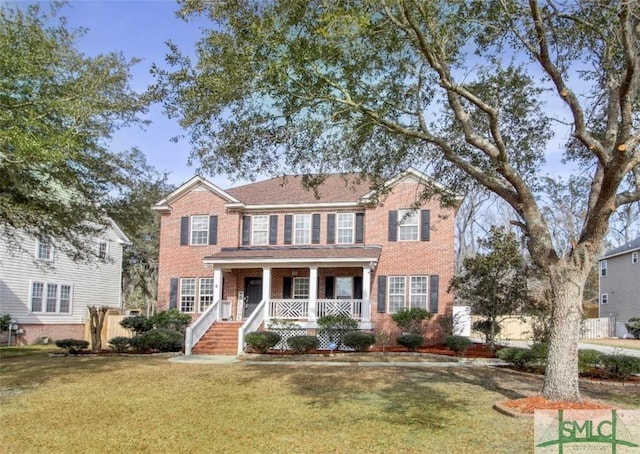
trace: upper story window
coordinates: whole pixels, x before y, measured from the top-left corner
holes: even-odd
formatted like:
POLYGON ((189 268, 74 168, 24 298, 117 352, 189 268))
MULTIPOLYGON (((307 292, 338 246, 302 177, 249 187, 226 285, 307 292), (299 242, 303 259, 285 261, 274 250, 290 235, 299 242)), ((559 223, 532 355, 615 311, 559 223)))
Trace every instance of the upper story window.
POLYGON ((311 244, 311 214, 296 214, 294 217, 294 244, 311 244))
POLYGON ((294 277, 293 280, 293 299, 305 299, 309 297, 309 277, 294 277))
POLYGON ((602 260, 600 263, 600 276, 603 277, 607 276, 607 260, 602 260))
POLYGON ((98 241, 98 258, 102 260, 106 259, 108 255, 108 242, 103 240, 99 240, 101 241, 98 241))
POLYGON ((252 217, 251 221, 252 231, 252 245, 267 245, 269 242, 269 216, 265 215, 258 215, 252 217))
POLYGON ((401 241, 418 241, 419 237, 419 210, 398 210, 398 239, 401 241))
POLYGON ((639 254, 636 250, 636 252, 632 252, 631 260, 632 264, 637 264, 639 261, 639 254))
POLYGON ((71 313, 71 300, 72 296, 71 285, 67 284, 36 282, 32 282, 31 289, 31 311, 41 313, 71 313))
POLYGON ((53 261, 53 246, 49 240, 43 240, 41 239, 37 241, 36 250, 36 256, 37 260, 44 261, 53 261))
POLYGON ((354 213, 338 213, 336 217, 337 239, 337 244, 349 244, 354 242, 354 213))
POLYGON ((601 297, 601 304, 608 304, 608 294, 602 294, 601 297))
POLYGON ((209 216, 205 215, 197 215, 191 217, 191 222, 190 245, 208 245, 209 229, 209 216))

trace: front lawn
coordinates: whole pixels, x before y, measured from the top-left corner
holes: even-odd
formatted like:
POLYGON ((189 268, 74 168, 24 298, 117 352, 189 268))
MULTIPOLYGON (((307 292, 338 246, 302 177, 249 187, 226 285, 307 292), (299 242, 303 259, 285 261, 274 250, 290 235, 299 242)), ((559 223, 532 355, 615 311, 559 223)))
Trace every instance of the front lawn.
MULTIPOLYGON (((369 453, 412 452, 499 453, 532 452, 533 423, 500 415, 491 408, 495 401, 535 394, 540 388, 540 380, 489 368, 434 368, 392 367, 253 365, 239 363, 226 365, 169 363, 165 357, 47 357, 47 350, 27 349, 0 349, 0 417, 2 421, 0 444, 4 452, 71 453, 99 452, 288 453, 337 453, 348 452, 369 453)), ((608 398, 609 390, 588 397, 608 398)), ((623 397, 619 404, 640 405, 623 397)))

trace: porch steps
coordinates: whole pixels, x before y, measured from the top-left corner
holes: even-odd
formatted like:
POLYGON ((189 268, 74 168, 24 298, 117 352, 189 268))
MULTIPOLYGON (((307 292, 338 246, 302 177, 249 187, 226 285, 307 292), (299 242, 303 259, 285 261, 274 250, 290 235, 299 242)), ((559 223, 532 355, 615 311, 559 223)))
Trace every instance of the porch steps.
POLYGON ((215 323, 192 349, 192 354, 219 355, 237 355, 238 347, 238 329, 242 326, 243 322, 220 321, 215 323))

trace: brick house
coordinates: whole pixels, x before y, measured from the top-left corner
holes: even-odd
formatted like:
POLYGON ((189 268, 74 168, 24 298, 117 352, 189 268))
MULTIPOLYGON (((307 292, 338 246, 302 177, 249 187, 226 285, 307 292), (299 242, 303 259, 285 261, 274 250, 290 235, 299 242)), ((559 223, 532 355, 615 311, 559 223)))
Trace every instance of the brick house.
MULTIPOLYGON (((323 315, 345 313, 358 320, 361 330, 389 330, 394 338, 396 328, 389 315, 404 307, 421 307, 439 315, 451 312, 453 297, 445 291, 454 271, 454 208, 443 208, 435 198, 415 210, 416 198, 425 184, 436 185, 419 171, 411 168, 385 183, 388 190, 382 200, 376 201, 368 183, 357 179, 356 175, 331 174, 316 191, 303 189, 301 176, 273 179, 223 190, 197 175, 152 207, 161 214, 157 311, 172 308, 192 314, 194 321, 187 332, 186 353, 238 353, 242 351, 244 334, 269 325, 275 320, 295 321, 294 334, 315 330, 317 318, 323 315)), ((434 316, 426 328, 427 341, 438 339, 438 324, 434 316)))

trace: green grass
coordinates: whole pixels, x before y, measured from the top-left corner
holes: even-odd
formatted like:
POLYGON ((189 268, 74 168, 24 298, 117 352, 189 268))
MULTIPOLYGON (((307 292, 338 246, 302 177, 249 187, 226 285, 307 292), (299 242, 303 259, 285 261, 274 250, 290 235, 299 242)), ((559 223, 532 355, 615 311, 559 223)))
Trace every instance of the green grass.
POLYGON ((306 366, 249 365, 245 364, 211 365, 171 363, 162 357, 47 357, 47 349, 0 349, 0 445, 4 452, 43 453, 129 452, 258 453, 397 453, 499 453, 532 452, 533 427, 531 422, 502 416, 490 408, 495 401, 535 394, 539 389, 540 381, 486 368, 429 369, 408 367, 306 366))

